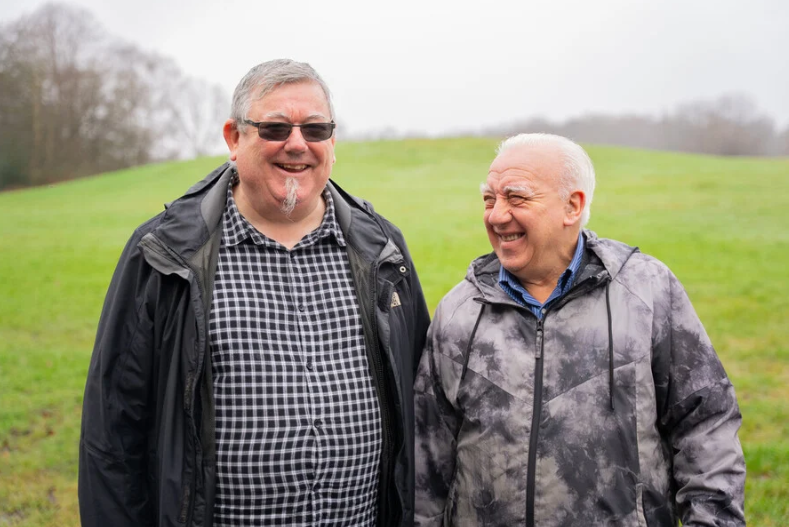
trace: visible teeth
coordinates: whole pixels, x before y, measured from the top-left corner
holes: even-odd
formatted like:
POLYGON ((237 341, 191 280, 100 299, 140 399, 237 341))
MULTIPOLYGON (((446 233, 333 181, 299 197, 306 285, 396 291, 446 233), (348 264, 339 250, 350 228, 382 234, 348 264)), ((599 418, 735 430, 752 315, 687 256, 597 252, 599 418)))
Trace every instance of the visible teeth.
POLYGON ((280 164, 280 166, 286 169, 291 170, 298 171, 303 170, 307 168, 307 165, 303 164, 296 165, 284 164, 280 164))
POLYGON ((509 235, 500 235, 501 239, 506 242, 511 241, 513 241, 517 239, 522 235, 518 234, 511 234, 509 235))

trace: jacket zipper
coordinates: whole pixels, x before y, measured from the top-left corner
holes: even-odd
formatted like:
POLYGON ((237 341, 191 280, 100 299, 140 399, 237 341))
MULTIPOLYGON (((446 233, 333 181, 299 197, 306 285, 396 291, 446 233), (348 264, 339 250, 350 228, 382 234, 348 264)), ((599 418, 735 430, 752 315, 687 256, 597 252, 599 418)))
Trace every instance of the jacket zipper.
POLYGON ((385 384, 385 380, 381 355, 382 351, 379 342, 377 319, 375 315, 377 292, 377 282, 380 263, 372 267, 372 276, 370 292, 370 312, 372 335, 371 344, 375 349, 371 350, 370 356, 372 357, 375 374, 375 381, 378 387, 382 425, 381 472, 379 480, 379 509, 378 513, 379 519, 378 525, 384 525, 387 519, 388 513, 384 506, 388 504, 388 487, 390 467, 389 450, 391 446, 391 417, 389 413, 389 399, 385 384))
POLYGON ((535 523, 534 515, 535 499, 534 495, 535 491, 537 447, 539 432, 539 426, 542 404, 543 362, 544 340, 544 320, 545 314, 542 319, 538 319, 536 341, 535 372, 533 411, 531 431, 530 436, 527 481, 526 523, 527 527, 533 527, 535 523))
MULTIPOLYGON (((543 313, 543 318, 537 321, 535 364, 534 394, 532 423, 529 441, 529 452, 527 476, 526 503, 526 527, 535 527, 535 498, 537 446, 539 439, 539 426, 542 407, 544 335, 544 320, 547 316, 548 311, 562 306, 570 300, 595 287, 605 279, 600 274, 575 285, 562 298, 543 313)), ((518 308, 525 309, 518 304, 518 308)))
MULTIPOLYGON (((198 463, 197 445, 199 437, 195 429, 195 446, 193 463, 194 467, 188 484, 183 488, 181 510, 179 516, 179 522, 190 525, 194 512, 195 500, 192 492, 196 485, 197 471, 202 469, 202 464, 198 463)), ((198 340, 202 339, 204 346, 204 350, 198 350, 197 362, 195 371, 187 376, 184 394, 184 404, 185 410, 194 423, 193 409, 195 396, 195 384, 201 376, 203 361, 201 354, 207 353, 207 337, 204 324, 202 329, 198 328, 198 340)), ((200 294, 200 301, 205 298, 206 292, 203 284, 194 268, 181 258, 173 253, 163 244, 157 238, 157 242, 164 248, 166 256, 170 258, 179 265, 189 270, 197 282, 200 294)), ((205 307, 201 305, 201 309, 207 319, 208 315, 205 311, 205 307)))
MULTIPOLYGON (((208 335, 206 331, 210 314, 202 304, 201 306, 204 317, 204 324, 198 324, 198 341, 203 341, 203 347, 198 352, 196 367, 193 374, 189 375, 185 397, 188 407, 188 412, 191 417, 193 425, 195 425, 193 408, 197 389, 197 384, 201 378, 206 353, 208 353, 208 335)), ((195 502, 194 493, 190 490, 196 490, 196 482, 198 475, 198 471, 202 472, 203 467, 198 458, 198 452, 201 448, 199 432, 195 426, 194 435, 194 452, 193 469, 187 491, 187 497, 189 501, 188 510, 185 520, 186 525, 191 525, 194 514, 195 502)), ((189 265, 185 263, 197 282, 200 294, 200 303, 204 303, 206 296, 206 291, 199 274, 189 265)))

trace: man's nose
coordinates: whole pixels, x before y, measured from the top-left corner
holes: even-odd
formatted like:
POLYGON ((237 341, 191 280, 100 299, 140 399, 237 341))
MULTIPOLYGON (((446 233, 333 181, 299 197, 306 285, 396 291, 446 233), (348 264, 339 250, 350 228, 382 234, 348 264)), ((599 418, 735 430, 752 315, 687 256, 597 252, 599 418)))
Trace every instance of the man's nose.
POLYGON ((290 135, 286 140, 284 147, 287 152, 292 152, 297 153, 306 151, 308 147, 307 143, 302 135, 300 127, 294 127, 291 131, 290 135))
POLYGON ((506 223, 511 219, 510 208, 508 202, 502 199, 497 199, 494 204, 493 208, 492 208, 488 217, 489 223, 499 225, 506 223))

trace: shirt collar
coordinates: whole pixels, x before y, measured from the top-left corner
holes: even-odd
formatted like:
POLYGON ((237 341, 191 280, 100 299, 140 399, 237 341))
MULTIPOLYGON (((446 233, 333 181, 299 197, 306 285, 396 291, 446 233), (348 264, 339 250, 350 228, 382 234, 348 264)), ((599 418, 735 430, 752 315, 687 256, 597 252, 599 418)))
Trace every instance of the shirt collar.
MULTIPOLYGON (((228 246, 234 246, 249 240, 256 245, 271 247, 282 247, 279 243, 260 233, 238 210, 232 191, 234 185, 232 181, 228 188, 225 215, 223 226, 223 243, 228 246)), ((308 234, 297 243, 293 249, 313 244, 326 237, 333 236, 340 247, 346 247, 346 242, 336 217, 335 206, 327 186, 322 193, 326 208, 322 221, 318 228, 308 234)))
POLYGON ((563 274, 558 284, 561 288, 563 294, 572 286, 579 271, 585 247, 585 243, 583 233, 579 233, 578 241, 574 255, 568 267, 563 274))
MULTIPOLYGON (((585 242, 582 231, 579 235, 577 245, 572 260, 559 279, 556 288, 560 296, 566 293, 573 284, 579 270, 583 256, 585 246, 585 242)), ((500 286, 506 291, 516 290, 521 293, 529 294, 517 278, 503 267, 501 266, 498 279, 500 286)))

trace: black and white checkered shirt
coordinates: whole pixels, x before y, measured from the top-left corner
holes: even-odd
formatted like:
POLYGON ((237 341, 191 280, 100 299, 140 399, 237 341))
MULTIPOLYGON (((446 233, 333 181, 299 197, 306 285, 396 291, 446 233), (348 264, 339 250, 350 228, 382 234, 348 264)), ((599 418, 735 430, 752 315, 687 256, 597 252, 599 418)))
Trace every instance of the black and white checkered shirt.
POLYGON ((379 404, 366 356, 362 325, 343 237, 336 220, 329 190, 324 191, 326 210, 321 226, 301 240, 290 250, 259 233, 239 212, 229 188, 210 319, 210 339, 216 414, 217 478, 214 524, 218 527, 253 525, 322 526, 326 525, 371 526, 376 523, 379 468, 382 441, 379 404))

